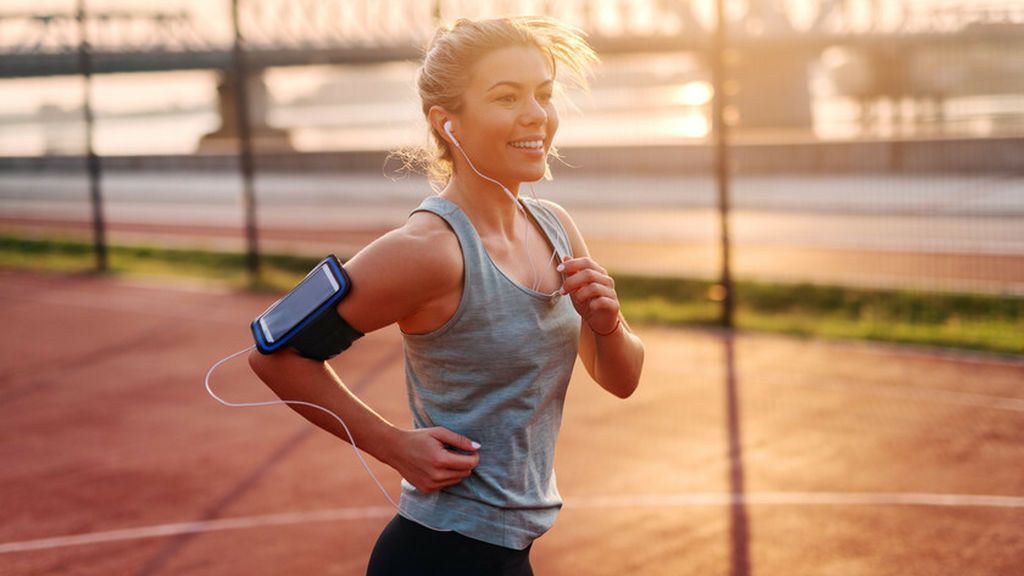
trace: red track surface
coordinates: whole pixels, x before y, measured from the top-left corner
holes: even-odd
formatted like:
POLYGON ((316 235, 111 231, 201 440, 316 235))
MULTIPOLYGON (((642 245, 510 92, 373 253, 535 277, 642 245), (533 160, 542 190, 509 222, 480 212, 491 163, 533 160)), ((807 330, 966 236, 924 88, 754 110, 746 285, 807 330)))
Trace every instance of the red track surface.
MULTIPOLYGON (((647 363, 639 392, 624 402, 600 390, 579 366, 568 395, 555 469, 566 504, 554 528, 535 543, 532 562, 538 575, 752 575, 1020 574, 1024 549, 1024 359, 754 335, 727 336, 713 331, 640 328, 647 347, 647 363)), ((275 297, 175 289, 87 277, 55 277, 0 270, 0 543, 0 574, 333 574, 362 575, 374 540, 393 513, 347 445, 316 429, 285 407, 231 410, 206 396, 202 376, 215 361, 250 344, 247 323, 275 297), (95 539, 90 544, 49 538, 78 535, 95 539)), ((370 335, 331 363, 344 380, 372 407, 396 424, 408 424, 399 332, 388 329, 370 335)), ((239 357, 214 373, 213 386, 230 401, 254 401, 272 398, 239 357)), ((372 458, 370 462, 393 495, 398 491, 398 475, 372 458)))

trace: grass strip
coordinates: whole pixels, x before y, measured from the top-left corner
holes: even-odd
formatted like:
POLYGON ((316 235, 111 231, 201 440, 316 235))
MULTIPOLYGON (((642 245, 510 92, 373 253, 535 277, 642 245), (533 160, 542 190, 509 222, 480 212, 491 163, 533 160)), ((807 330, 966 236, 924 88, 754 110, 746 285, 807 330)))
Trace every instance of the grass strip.
MULTIPOLYGON (((1024 298, 987 295, 855 288, 806 284, 786 284, 739 281, 734 288, 736 299, 735 322, 738 329, 803 336, 895 342, 1016 354, 1024 354, 1024 298)), ((721 303, 708 296, 717 288, 715 281, 655 278, 616 275, 616 287, 624 314, 632 321, 660 324, 718 325, 721 303)))
MULTIPOLYGON (((737 329, 815 337, 883 341, 968 349, 1024 355, 1024 298, 1005 296, 855 288, 806 284, 787 284, 740 281, 735 283, 737 329)), ((318 262, 320 258, 279 254, 264 254, 261 258, 262 279, 255 283, 249 281, 245 253, 141 246, 113 245, 109 247, 110 274, 123 277, 155 276, 167 279, 186 279, 240 290, 282 292, 291 288, 318 262)), ((698 326, 717 325, 721 302, 716 300, 716 283, 708 280, 660 278, 615 274, 616 286, 624 314, 634 323, 698 326)), ((95 266, 90 243, 58 236, 30 238, 0 234, 0 267, 62 273, 86 273, 95 266)))

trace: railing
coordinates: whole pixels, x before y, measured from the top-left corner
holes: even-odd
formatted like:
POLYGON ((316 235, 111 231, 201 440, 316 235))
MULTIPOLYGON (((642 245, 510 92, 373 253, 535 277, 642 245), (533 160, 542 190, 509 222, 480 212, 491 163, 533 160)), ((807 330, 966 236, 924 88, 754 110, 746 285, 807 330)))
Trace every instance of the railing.
MULTIPOLYGON (((248 0, 241 3, 240 26, 250 48, 263 50, 323 47, 422 45, 439 21, 451 21, 458 17, 483 17, 526 12, 551 15, 578 26, 595 37, 639 37, 672 38, 684 35, 708 36, 715 20, 702 3, 669 0, 594 2, 583 0, 536 1, 382 0, 248 0)), ((771 38, 821 34, 841 36, 860 35, 956 34, 990 25, 1024 25, 1024 6, 1019 2, 993 0, 938 4, 919 0, 819 0, 815 2, 786 3, 748 0, 744 9, 728 12, 732 37, 771 38)), ((232 32, 213 2, 204 5, 207 12, 132 10, 106 11, 88 14, 86 25, 94 50, 108 52, 198 52, 229 48, 232 32)), ((79 37, 75 13, 0 13, 0 55, 72 53, 78 49, 79 37)))
MULTIPOLYGON (((1018 254, 1005 254, 1018 243, 1011 220, 996 213, 1004 206, 1018 201, 1011 197, 1021 176, 1019 158, 1024 157, 1024 141, 1018 137, 995 138, 914 140, 895 138, 885 140, 841 142, 772 142, 757 144, 732 141, 726 143, 727 157, 717 175, 719 183, 733 177, 739 189, 746 185, 757 194, 789 198, 787 207, 802 206, 810 199, 799 196, 832 195, 840 209, 832 214, 836 226, 858 235, 857 225, 844 209, 864 196, 889 199, 901 192, 888 186, 908 186, 907 197, 929 196, 935 178, 903 179, 905 174, 966 172, 984 175, 958 178, 964 188, 946 196, 944 202, 954 207, 983 198, 989 189, 997 199, 984 204, 984 219, 967 209, 955 222, 942 221, 941 235, 922 238, 944 250, 945 233, 964 234, 970 242, 989 243, 998 253, 963 253, 976 245, 966 241, 941 254, 911 253, 922 268, 931 267, 935 277, 954 264, 967 277, 978 272, 974 260, 991 255, 984 280, 1003 281, 1006 277, 1018 278, 1022 260, 1018 254), (845 174, 888 174, 879 190, 872 178, 856 178, 849 188, 843 178, 845 174), (756 178, 763 174, 787 176, 780 191, 772 178, 756 178), (1008 238, 989 237, 988 228, 998 226, 1008 238), (829 175, 824 185, 818 177, 802 178, 801 175, 829 175), (842 196, 842 191, 852 191, 850 198, 842 196)), ((264 3, 259 11, 245 12, 242 20, 250 19, 249 49, 259 45, 258 23, 270 20, 280 21, 274 40, 281 45, 290 42, 316 42, 332 36, 336 42, 373 42, 378 38, 394 38, 399 33, 386 26, 446 19, 459 8, 459 2, 415 3, 420 11, 390 19, 388 11, 413 6, 404 2, 314 2, 264 3), (369 27, 359 39, 331 23, 317 29, 317 21, 366 23, 367 19, 384 22, 379 28, 369 27), (319 12, 330 9, 365 12, 344 14, 319 12)), ((631 169, 655 180, 667 175, 701 175, 698 179, 710 184, 715 174, 712 149, 704 143, 691 146, 619 148, 567 148, 563 151, 572 163, 584 166, 583 171, 627 173, 631 169)), ((621 18, 619 26, 608 26, 604 15, 588 11, 589 2, 533 2, 537 9, 562 17, 562 10, 573 13, 565 19, 582 18, 592 30, 610 36, 658 21, 651 34, 671 34, 667 31, 685 24, 703 28, 708 19, 691 4, 667 1, 629 4, 622 2, 607 3, 612 19, 621 18)), ((768 35, 772 31, 784 30, 796 42, 805 42, 800 29, 842 34, 842 23, 852 24, 859 16, 847 11, 851 6, 869 4, 870 0, 862 2, 818 2, 816 12, 808 12, 804 23, 766 7, 778 3, 754 2, 737 24, 744 32, 729 29, 728 42, 738 42, 736 34, 768 35)), ((261 172, 340 170, 379 172, 384 164, 383 152, 350 153, 317 152, 291 155, 256 154, 256 165, 261 172)), ((1012 26, 1022 25, 1020 10, 1009 9, 982 11, 980 5, 965 7, 957 27, 949 27, 942 12, 924 12, 935 17, 930 20, 915 16, 916 2, 895 3, 904 9, 884 21, 884 26, 923 29, 929 34, 950 30, 964 31, 977 24, 1003 23, 1012 26)), ((844 266, 875 266, 892 255, 912 252, 888 240, 891 222, 877 221, 870 230, 888 243, 876 250, 869 238, 859 239, 857 258, 842 264, 843 247, 831 251, 818 245, 804 250, 808 268, 818 269, 838 262, 844 266)), ((104 157, 102 167, 113 170, 138 168, 146 170, 235 170, 241 165, 237 156, 209 155, 172 157, 104 157)), ((786 250, 765 253, 773 238, 799 243, 802 225, 815 229, 817 242, 833 242, 829 222, 804 214, 797 227, 779 221, 770 225, 768 247, 750 243, 738 247, 737 253, 767 254, 757 262, 781 261, 792 257, 786 250)), ((15 171, 36 170, 48 172, 82 169, 85 160, 78 158, 0 159, 0 169, 15 171)), ((475 11, 467 10, 467 16, 487 16, 487 10, 502 11, 513 3, 487 2, 473 4, 475 11)), ((61 27, 52 36, 32 37, 33 46, 48 46, 71 33, 61 27)), ((167 19, 160 25, 190 27, 188 18, 167 19)), ((701 250, 717 249, 717 239, 702 239, 701 250)), ((131 21, 130 17, 107 18, 108 23, 131 21)), ((884 272, 896 274, 907 268, 902 264, 884 272)), ((883 202, 872 209, 883 214, 889 205, 883 202)), ((686 272, 694 272, 693 260, 687 260, 686 272)), ((745 215, 727 212, 728 206, 722 203, 728 216, 739 218, 745 215)), ((691 193, 693 189, 672 191, 681 195, 691 193)), ((941 209, 926 214, 944 216, 941 209)), ((738 240, 724 234, 726 243, 738 240)), ((871 31, 871 26, 850 29, 871 31)), ((716 95, 726 94, 726 90, 713 90, 716 95)), ((679 273, 665 268, 656 272, 679 273)), ((715 293, 730 295, 728 288, 715 293)), ((876 2, 880 5, 893 6, 890 2, 876 2)), ((924 219, 911 222, 911 229, 924 219)), ((710 38, 698 38, 695 42, 705 42, 710 38)), ((705 195, 706 206, 713 202, 705 195)))

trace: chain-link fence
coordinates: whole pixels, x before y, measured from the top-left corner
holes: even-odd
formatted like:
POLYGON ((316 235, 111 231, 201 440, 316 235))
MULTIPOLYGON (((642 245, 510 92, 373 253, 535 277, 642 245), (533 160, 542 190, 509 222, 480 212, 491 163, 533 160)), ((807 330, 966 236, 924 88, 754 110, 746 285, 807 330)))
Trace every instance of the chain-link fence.
MULTIPOLYGON (((604 58, 590 92, 569 94, 558 139, 564 162, 552 162, 555 179, 532 187, 536 194, 564 204, 573 214, 597 259, 639 286, 655 277, 695 282, 678 297, 701 302, 672 313, 646 299, 636 314, 717 322, 727 296, 735 296, 739 325, 770 326, 783 312, 801 315, 801 303, 821 301, 870 336, 899 318, 910 326, 940 323, 954 342, 960 320, 999 320, 1002 332, 1016 327, 1024 285, 1024 168, 1024 72, 1019 57, 1024 19, 1020 3, 824 1, 800 5, 750 0, 730 7, 722 50, 714 51, 714 2, 633 2, 585 3, 439 2, 414 20, 484 17, 523 10, 545 11, 584 27, 604 58), (715 54, 720 54, 719 94, 726 133, 725 172, 717 171, 715 140, 715 54), (729 274, 739 285, 723 289, 725 242, 730 249, 729 274), (729 212, 723 220, 718 190, 726 177, 729 212), (788 297, 772 293, 770 285, 788 286, 788 297)), ((416 62, 389 59, 393 46, 406 42, 413 54, 424 26, 356 34, 351 23, 403 8, 326 0, 306 3, 239 3, 241 31, 252 37, 243 96, 231 67, 229 2, 215 10, 183 3, 164 13, 133 13, 100 3, 83 17, 91 34, 93 143, 102 163, 103 229, 114 244, 151 241, 219 249, 246 249, 245 214, 239 182, 238 102, 246 101, 254 156, 254 250, 315 255, 329 250, 350 254, 402 220, 430 188, 416 175, 396 180, 386 151, 424 140, 425 129, 412 88, 416 62), (358 65, 308 66, 331 51, 333 62, 366 58, 364 47, 380 46, 378 58, 358 65), (347 25, 303 27, 303 19, 334 12, 346 14, 347 25), (279 43, 267 21, 282 21, 279 43), (288 56, 297 67, 267 65, 288 56), (123 31, 150 26, 150 35, 123 31), (309 42, 295 40, 305 28, 309 42)), ((46 229, 84 234, 97 213, 87 200, 82 78, 71 76, 24 78, 26 68, 8 64, 4 92, 13 96, 0 116, 0 169, 4 171, 0 220, 9 231, 46 229)), ((74 39, 71 6, 60 5, 50 16, 7 14, 0 22, 22 46, 3 45, 13 59, 37 56, 37 67, 59 67, 61 37, 74 39)), ((89 62, 72 42, 74 62, 89 62)), ((1013 349, 1020 341, 1009 336, 1001 347, 1013 349)))

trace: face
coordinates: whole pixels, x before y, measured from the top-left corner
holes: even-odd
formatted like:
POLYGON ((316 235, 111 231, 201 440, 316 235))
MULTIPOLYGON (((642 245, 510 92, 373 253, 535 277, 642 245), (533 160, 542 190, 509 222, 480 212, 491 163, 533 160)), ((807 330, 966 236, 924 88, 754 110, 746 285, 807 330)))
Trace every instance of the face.
MULTIPOLYGON (((541 179, 545 174, 547 154, 558 126, 558 117, 552 101, 553 75, 549 61, 539 48, 516 46, 499 49, 487 54, 473 67, 468 85, 463 97, 463 109, 457 114, 451 115, 453 132, 478 170, 510 187, 541 179)), ((453 154, 461 158, 459 150, 452 150, 453 154)))

